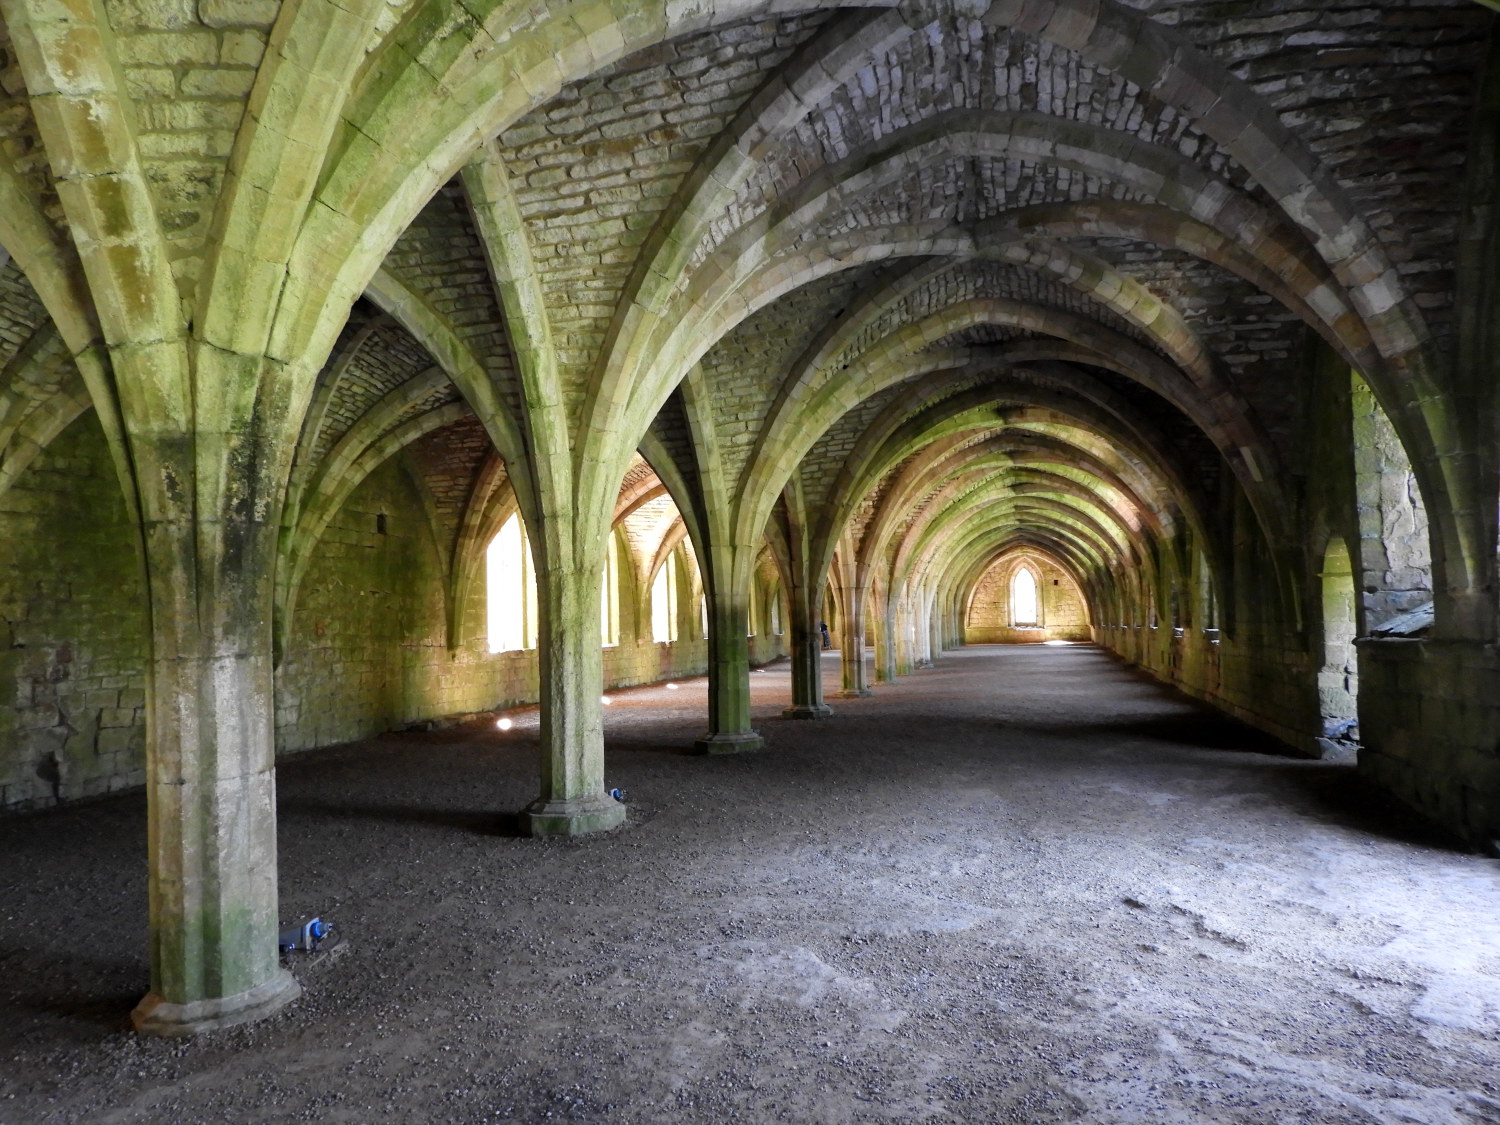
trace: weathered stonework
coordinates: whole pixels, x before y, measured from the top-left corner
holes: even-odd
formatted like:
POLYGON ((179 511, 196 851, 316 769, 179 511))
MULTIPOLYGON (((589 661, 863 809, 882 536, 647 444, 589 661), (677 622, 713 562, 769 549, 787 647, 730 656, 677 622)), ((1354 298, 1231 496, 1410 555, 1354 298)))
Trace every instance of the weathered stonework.
POLYGON ((964 643, 1034 643, 1047 640, 1092 640, 1085 604, 1075 581, 1061 566, 1035 554, 1020 554, 996 560, 974 586, 963 627, 964 643), (1021 565, 1031 568, 1036 580, 1039 606, 1038 620, 1035 628, 1018 628, 1014 623, 1010 587, 1016 571, 1021 565))
POLYGON ((0 711, 0 808, 37 807, 138 787, 144 783, 145 709, 145 627, 139 555, 102 438, 93 417, 85 417, 56 439, 15 485, 0 496, 0 539, 7 544, 0 580, 0 688, 5 694, 0 711))
POLYGON ((1500 440, 1495 433, 1497 21, 1472 0, 1328 5, 1042 0, 893 5, 511 5, 108 0, 83 6, 0 0, 0 806, 26 808, 144 784, 151 805, 152 985, 144 1026, 169 1035, 268 1013, 292 995, 276 968, 274 755, 530 700, 541 704, 538 798, 521 822, 540 835, 611 828, 599 697, 605 688, 709 671, 706 749, 750 748, 749 668, 790 654, 794 716, 825 716, 817 626, 829 623, 852 698, 893 680, 965 642, 1018 640, 1002 561, 1038 559, 1044 634, 1095 642, 1311 755, 1363 748, 1362 771, 1408 803, 1479 844, 1499 836, 1493 707, 1500 440), (524 521, 537 591, 486 589, 485 548, 514 514, 524 521), (487 602, 526 598, 543 624, 533 649, 489 653, 487 602), (674 572, 672 642, 652 636, 652 579, 674 572))

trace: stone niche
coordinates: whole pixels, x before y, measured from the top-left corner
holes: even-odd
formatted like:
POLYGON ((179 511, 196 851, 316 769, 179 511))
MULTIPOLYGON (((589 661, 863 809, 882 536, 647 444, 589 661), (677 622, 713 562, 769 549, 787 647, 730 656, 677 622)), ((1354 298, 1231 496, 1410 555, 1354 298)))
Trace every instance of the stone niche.
MULTIPOLYGON (((1047 557, 1034 552, 1015 552, 1000 556, 986 569, 971 593, 965 618, 964 639, 967 644, 1002 643, 1038 643, 1048 640, 1086 641, 1090 639, 1088 610, 1081 591, 1069 572, 1047 557), (1019 620, 1013 598, 1018 572, 1027 568, 1035 579, 1036 591, 1035 624, 1019 620)), ((1019 617, 1032 616, 1023 610, 1019 617)))

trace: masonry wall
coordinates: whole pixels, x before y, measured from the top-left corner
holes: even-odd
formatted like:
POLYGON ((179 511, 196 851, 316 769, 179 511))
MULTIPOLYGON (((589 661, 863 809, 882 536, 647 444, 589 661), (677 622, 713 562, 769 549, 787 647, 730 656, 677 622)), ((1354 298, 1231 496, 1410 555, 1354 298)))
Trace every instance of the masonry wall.
POLYGON ((147 621, 142 566, 134 530, 102 431, 90 412, 67 428, 0 499, 0 675, 0 808, 17 809, 94 796, 143 784, 147 621))
POLYGON ((1311 757, 1321 756, 1316 687, 1317 670, 1310 654, 1285 645, 1258 623, 1248 623, 1233 635, 1207 629, 1116 625, 1094 628, 1094 638, 1098 643, 1167 684, 1285 742, 1290 750, 1311 757))
POLYGON ((1230 621, 1207 620, 1203 606, 1194 606, 1177 627, 1158 621, 1154 626, 1146 613, 1136 622, 1107 622, 1093 629, 1096 642, 1169 685, 1279 739, 1300 755, 1321 756, 1317 677, 1322 649, 1313 652, 1299 641, 1299 634, 1282 623, 1272 580, 1264 573, 1268 563, 1249 548, 1238 561, 1243 582, 1229 614, 1230 621))
MULTIPOLYGON (((1364 738, 1366 751, 1389 740, 1368 718, 1378 710, 1377 723, 1396 722, 1395 757, 1411 761, 1404 734, 1416 721, 1382 696, 1395 683, 1411 682, 1416 672, 1388 673, 1372 683, 1365 677, 1362 643, 1357 673, 1346 671, 1343 683, 1359 692, 1359 724, 1348 730, 1345 741, 1331 737, 1330 720, 1348 722, 1348 703, 1334 716, 1319 693, 1326 688, 1325 655, 1331 638, 1348 647, 1348 620, 1324 621, 1343 602, 1327 597, 1325 568, 1330 541, 1353 548, 1353 586, 1360 594, 1357 623, 1363 633, 1433 597, 1427 520, 1410 465, 1390 423, 1363 380, 1328 350, 1312 344, 1299 361, 1307 374, 1296 383, 1304 389, 1296 446, 1302 459, 1295 523, 1304 533, 1296 548, 1293 588, 1282 589, 1257 526, 1242 497, 1224 506, 1231 521, 1232 603, 1227 621, 1207 620, 1203 608, 1184 594, 1202 585, 1202 574, 1169 574, 1166 583, 1180 587, 1189 610, 1178 627, 1150 628, 1150 612, 1141 612, 1135 621, 1096 631, 1098 641, 1163 680, 1279 738, 1297 751, 1312 756, 1349 753, 1355 737, 1364 738)), ((1377 766, 1361 757, 1361 768, 1414 805, 1433 804, 1398 781, 1407 767, 1377 766)), ((1448 805, 1465 800, 1455 789, 1445 800, 1448 805)), ((1466 713, 1453 721, 1473 724, 1466 713)))
POLYGON ((1365 639, 1358 644, 1361 675, 1360 715, 1364 741, 1359 763, 1361 773, 1418 811, 1492 854, 1500 854, 1500 648, 1470 642, 1410 638, 1365 639))
MULTIPOLYGON (((429 721, 532 702, 539 698, 536 650, 488 652, 484 581, 476 582, 462 614, 460 643, 450 652, 445 633, 444 573, 421 499, 399 456, 372 473, 352 494, 321 539, 303 585, 277 683, 278 747, 285 752, 352 740, 429 721)), ((702 639, 698 605, 684 595, 677 643, 659 645, 650 639, 650 611, 640 603, 628 567, 624 567, 619 643, 602 650, 604 685, 622 687, 706 673, 708 644, 702 639)))
MULTIPOLYGON (((144 785, 148 624, 142 568, 129 518, 102 432, 91 412, 67 428, 0 500, 0 704, 0 811, 41 807, 144 785)), ((278 753, 287 754, 423 723, 537 700, 536 652, 488 653, 483 582, 474 584, 457 648, 446 645, 443 570, 418 492, 398 457, 391 459, 356 489, 320 540, 299 595, 276 680, 278 753)), ((603 652, 605 684, 620 687, 705 673, 708 655, 695 602, 685 607, 682 639, 671 645, 652 643, 645 607, 622 607, 622 643, 603 652), (630 627, 646 622, 643 639, 630 627)), ((785 637, 758 636, 750 643, 756 664, 786 655, 785 637)))
MULTIPOLYGON (((320 540, 299 592, 276 683, 278 749, 288 751, 357 739, 451 711, 476 710, 479 671, 473 659, 447 659, 441 566, 420 498, 398 459, 390 459, 353 492, 320 540)), ((487 674, 493 685, 489 694, 527 695, 524 669, 493 660, 487 674)))
POLYGON ((1011 625, 1011 581, 1022 560, 1014 557, 997 560, 980 579, 970 600, 963 633, 964 643, 1036 643, 1050 639, 1089 640, 1092 636, 1083 597, 1070 575, 1057 565, 1034 556, 1026 556, 1024 561, 1037 578, 1040 627, 1019 629, 1011 625))
MULTIPOLYGON (((1102 621, 1094 631, 1096 641, 1170 685, 1284 741, 1292 751, 1316 758, 1330 753, 1320 706, 1319 677, 1324 658, 1322 569, 1330 536, 1341 536, 1347 544, 1360 543, 1360 509, 1357 496, 1353 385, 1347 365, 1311 339, 1297 363, 1301 370, 1295 443, 1302 480, 1289 491, 1296 500, 1293 522, 1303 537, 1287 549, 1279 576, 1258 522, 1242 493, 1226 488, 1217 512, 1228 549, 1229 582, 1220 584, 1219 596, 1227 600, 1215 613, 1200 594, 1207 586, 1201 549, 1184 552, 1195 560, 1185 569, 1175 559, 1180 552, 1163 549, 1163 588, 1154 592, 1156 606, 1141 605, 1118 621, 1102 621), (1178 608, 1176 621, 1165 610, 1175 592, 1178 608)), ((1364 466, 1378 475, 1382 461, 1366 457, 1364 466)), ((1360 402, 1369 429, 1371 404, 1360 402)))
MULTIPOLYGON (((1411 807, 1492 854, 1500 854, 1500 648, 1481 639, 1369 638, 1359 641, 1361 773, 1411 807)), ((1481 503, 1490 514, 1497 512, 1500 483, 1500 414, 1495 410, 1500 364, 1500 162, 1500 27, 1491 32, 1487 61, 1480 68, 1480 95, 1466 167, 1468 204, 1461 232, 1455 306, 1460 329, 1453 352, 1455 384, 1462 395, 1478 389, 1479 417, 1488 419, 1475 450, 1485 483, 1481 503)))
MULTIPOLYGON (((1342 682, 1357 693, 1358 768, 1361 775, 1406 805, 1482 849, 1500 849, 1500 647, 1490 644, 1425 637, 1369 637, 1370 629, 1433 598, 1427 521, 1405 453, 1364 382, 1326 355, 1310 364, 1314 387, 1300 440, 1307 459, 1299 516, 1301 529, 1299 586, 1290 599, 1278 589, 1265 550, 1257 542, 1242 502, 1235 511, 1233 627, 1221 631, 1196 608, 1183 628, 1151 627, 1145 613, 1138 622, 1106 622, 1094 631, 1098 642, 1160 679, 1269 733, 1310 757, 1349 752, 1326 728, 1335 715, 1320 694, 1329 641, 1347 645, 1349 609, 1356 608, 1361 636, 1342 682), (1357 608, 1328 595, 1328 543, 1339 540, 1354 549, 1352 586, 1360 594, 1357 608), (1342 620, 1323 621, 1337 610, 1342 620)), ((1182 582, 1185 589, 1197 586, 1195 574, 1182 582)))

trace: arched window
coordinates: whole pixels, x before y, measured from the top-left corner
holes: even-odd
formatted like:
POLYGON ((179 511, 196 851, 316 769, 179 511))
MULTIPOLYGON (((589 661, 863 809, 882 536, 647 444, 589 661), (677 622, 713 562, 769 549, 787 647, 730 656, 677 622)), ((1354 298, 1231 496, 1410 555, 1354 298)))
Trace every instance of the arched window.
POLYGON ((537 597, 535 576, 524 526, 517 513, 511 515, 491 542, 486 553, 487 632, 490 652, 494 653, 534 648, 536 644, 537 597))
POLYGON ((770 616, 770 632, 774 635, 781 635, 783 631, 781 615, 781 593, 779 587, 773 591, 769 602, 770 616))
POLYGON ((1013 627, 1037 627, 1039 619, 1038 595, 1036 579, 1029 567, 1022 566, 1013 577, 1011 585, 1011 614, 1013 627))
POLYGON ((653 641, 659 643, 675 642, 677 637, 678 579, 678 565, 675 553, 669 555, 658 570, 651 587, 651 609, 653 641))
POLYGON ((619 549, 617 537, 612 531, 607 537, 605 567, 601 592, 601 638, 604 647, 613 647, 619 644, 619 607, 618 602, 619 580, 619 549))

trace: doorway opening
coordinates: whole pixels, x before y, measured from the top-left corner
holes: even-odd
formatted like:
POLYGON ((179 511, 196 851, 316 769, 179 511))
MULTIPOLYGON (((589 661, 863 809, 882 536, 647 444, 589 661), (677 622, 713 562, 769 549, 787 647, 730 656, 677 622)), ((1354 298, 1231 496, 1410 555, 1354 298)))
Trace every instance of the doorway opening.
POLYGON ((1352 758, 1358 750, 1358 661, 1355 639, 1357 632, 1354 577, 1350 554, 1342 537, 1334 536, 1326 549, 1321 575, 1322 590, 1323 660, 1318 676, 1318 691, 1322 732, 1318 742, 1324 758, 1352 758))

